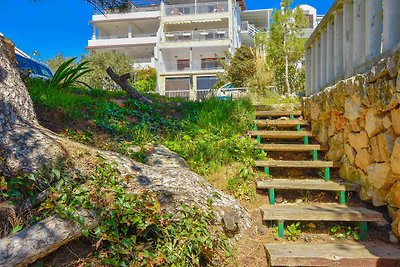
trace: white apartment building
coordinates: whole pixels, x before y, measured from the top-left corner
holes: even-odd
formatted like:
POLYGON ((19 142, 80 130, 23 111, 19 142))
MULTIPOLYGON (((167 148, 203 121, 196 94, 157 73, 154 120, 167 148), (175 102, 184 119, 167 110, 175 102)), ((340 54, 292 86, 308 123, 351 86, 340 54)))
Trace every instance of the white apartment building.
POLYGON ((116 13, 94 14, 91 23, 93 30, 92 38, 88 42, 87 48, 90 52, 98 50, 119 50, 134 58, 135 67, 151 66, 156 68, 158 75, 158 93, 171 97, 178 96, 193 100, 202 98, 213 86, 217 80, 216 76, 219 72, 223 72, 220 60, 225 58, 225 51, 235 52, 233 51, 242 45, 254 45, 254 36, 258 29, 267 30, 272 13, 272 9, 247 11, 244 0, 228 0, 224 1, 206 0, 166 0, 162 1, 152 0, 133 0, 130 10, 125 13, 116 13))
MULTIPOLYGON (((254 46, 254 36, 259 30, 267 32, 273 9, 253 10, 246 10, 245 0, 133 0, 129 11, 122 13, 105 12, 104 14, 94 14, 90 23, 93 29, 92 39, 88 41, 87 49, 91 52, 98 50, 119 50, 134 58, 135 63, 134 67, 141 67, 150 66, 156 68, 158 76, 158 93, 171 97, 177 96, 193 100, 200 99, 210 90, 217 81, 217 74, 223 71, 220 61, 224 60, 226 51, 232 53, 242 45, 254 46)), ((301 7, 308 16, 314 29, 317 24, 316 10, 308 6, 301 7)))

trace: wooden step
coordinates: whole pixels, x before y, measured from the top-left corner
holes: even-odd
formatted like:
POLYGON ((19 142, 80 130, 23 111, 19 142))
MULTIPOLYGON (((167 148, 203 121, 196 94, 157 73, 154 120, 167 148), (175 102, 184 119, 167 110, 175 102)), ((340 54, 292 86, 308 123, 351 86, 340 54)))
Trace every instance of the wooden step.
POLYGON ((391 245, 381 242, 362 242, 340 241, 342 242, 322 243, 293 243, 295 242, 268 244, 264 246, 267 256, 268 262, 268 266, 307 266, 352 267, 396 267, 400 266, 400 246, 391 245))
POLYGON ((311 137, 313 136, 312 132, 308 131, 266 131, 260 130, 258 131, 250 131, 251 136, 260 136, 261 138, 265 138, 284 139, 293 139, 307 137, 305 136, 311 137))
POLYGON ((257 184, 257 189, 273 189, 296 190, 310 190, 333 191, 358 191, 360 188, 360 186, 356 184, 340 182, 329 181, 327 182, 323 180, 319 179, 272 179, 274 180, 258 181, 257 184))
POLYGON ((343 205, 332 203, 314 203, 312 204, 286 204, 266 205, 261 207, 260 209, 262 213, 263 220, 268 221, 336 221, 341 222, 341 221, 364 222, 383 222, 385 221, 381 213, 361 207, 350 207, 343 205))
POLYGON ((281 167, 285 168, 289 167, 296 168, 332 168, 340 167, 340 163, 336 162, 328 161, 296 161, 276 160, 270 159, 268 160, 259 160, 255 162, 257 167, 281 167))
POLYGON ((301 116, 302 114, 302 112, 300 111, 256 111, 256 117, 288 117, 292 115, 295 116, 301 116))
POLYGON ((317 145, 319 144, 314 145, 314 144, 309 145, 299 144, 257 144, 256 147, 257 149, 261 149, 265 151, 289 152, 301 152, 314 151, 314 150, 321 151, 326 150, 329 148, 327 146, 317 145))
POLYGON ((255 120, 255 125, 256 123, 257 127, 266 127, 270 126, 283 127, 294 127, 298 125, 302 126, 306 126, 309 125, 308 121, 304 120, 294 120, 287 119, 283 120, 255 120))

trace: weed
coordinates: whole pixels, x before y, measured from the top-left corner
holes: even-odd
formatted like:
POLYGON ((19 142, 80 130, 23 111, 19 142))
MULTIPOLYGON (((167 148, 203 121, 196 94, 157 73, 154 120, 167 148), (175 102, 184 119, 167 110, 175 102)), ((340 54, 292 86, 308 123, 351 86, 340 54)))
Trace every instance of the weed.
POLYGON ((296 222, 298 223, 292 223, 292 224, 287 226, 285 230, 285 237, 290 241, 296 241, 300 235, 301 234, 300 223, 301 222, 296 222))
POLYGON ((359 240, 360 239, 359 232, 359 227, 356 227, 352 228, 351 226, 335 225, 330 228, 330 232, 335 235, 338 239, 342 239, 346 238, 350 236, 355 240, 359 240))
POLYGON ((146 192, 140 195, 133 195, 126 192, 122 178, 113 166, 105 163, 100 158, 96 168, 89 176, 73 178, 67 175, 56 185, 52 189, 51 198, 42 206, 47 209, 54 209, 56 213, 63 217, 74 220, 84 226, 84 218, 74 215, 74 211, 82 208, 94 210, 99 221, 99 225, 93 230, 83 229, 84 236, 95 238, 96 246, 95 259, 88 259, 94 262, 99 261, 98 265, 125 266, 198 266, 205 263, 211 263, 218 255, 221 262, 230 255, 227 240, 223 235, 215 235, 209 225, 215 220, 212 212, 207 213, 195 208, 191 208, 184 206, 174 215, 166 215, 162 213, 156 195, 146 192))

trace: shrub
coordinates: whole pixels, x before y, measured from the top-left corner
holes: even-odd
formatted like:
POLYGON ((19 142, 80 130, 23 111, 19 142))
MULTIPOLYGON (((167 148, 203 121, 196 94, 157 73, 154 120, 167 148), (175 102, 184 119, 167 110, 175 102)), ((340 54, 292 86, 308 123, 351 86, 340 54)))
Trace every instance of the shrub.
POLYGON ((88 58, 84 59, 89 61, 88 66, 94 71, 85 76, 82 80, 93 88, 96 88, 110 90, 119 90, 119 86, 111 80, 106 72, 107 67, 112 67, 115 72, 119 74, 132 73, 133 71, 133 59, 121 52, 115 51, 96 51, 91 54, 88 58))
POLYGON ((157 76, 156 69, 154 68, 149 67, 147 68, 141 69, 137 69, 136 71, 135 82, 132 86, 139 92, 152 92, 156 90, 157 82, 157 76))

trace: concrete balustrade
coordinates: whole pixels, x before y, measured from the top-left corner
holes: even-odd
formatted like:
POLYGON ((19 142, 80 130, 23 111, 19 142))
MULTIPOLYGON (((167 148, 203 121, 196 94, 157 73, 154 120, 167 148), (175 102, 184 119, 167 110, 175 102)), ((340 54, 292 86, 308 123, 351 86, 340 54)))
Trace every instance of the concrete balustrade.
POLYGON ((315 30, 307 42, 305 48, 306 72, 306 95, 310 96, 341 80, 364 72, 370 67, 375 64, 381 59, 390 55, 400 48, 400 0, 336 0, 324 18, 315 30))

